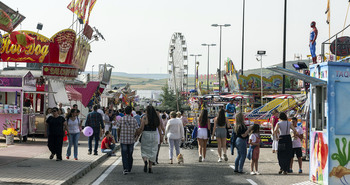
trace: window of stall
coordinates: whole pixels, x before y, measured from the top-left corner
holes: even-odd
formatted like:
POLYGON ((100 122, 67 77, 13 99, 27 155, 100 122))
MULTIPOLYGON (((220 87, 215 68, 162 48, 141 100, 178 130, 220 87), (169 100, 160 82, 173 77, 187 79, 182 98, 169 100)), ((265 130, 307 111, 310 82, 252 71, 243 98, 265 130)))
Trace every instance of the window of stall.
POLYGON ((311 120, 312 124, 312 130, 317 131, 322 131, 327 128, 326 110, 327 100, 327 87, 325 86, 313 86, 312 89, 312 104, 311 108, 312 115, 311 120))

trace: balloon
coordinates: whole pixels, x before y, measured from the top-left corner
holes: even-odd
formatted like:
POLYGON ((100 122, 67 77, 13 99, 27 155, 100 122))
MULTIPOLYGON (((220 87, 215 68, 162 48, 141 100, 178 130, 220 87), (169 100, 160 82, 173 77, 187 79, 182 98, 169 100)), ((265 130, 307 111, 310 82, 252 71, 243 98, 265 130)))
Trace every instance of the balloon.
POLYGON ((116 118, 117 122, 121 117, 119 114, 116 118))
POLYGON ((83 131, 83 134, 88 137, 92 135, 93 134, 93 130, 90 126, 86 126, 83 131))

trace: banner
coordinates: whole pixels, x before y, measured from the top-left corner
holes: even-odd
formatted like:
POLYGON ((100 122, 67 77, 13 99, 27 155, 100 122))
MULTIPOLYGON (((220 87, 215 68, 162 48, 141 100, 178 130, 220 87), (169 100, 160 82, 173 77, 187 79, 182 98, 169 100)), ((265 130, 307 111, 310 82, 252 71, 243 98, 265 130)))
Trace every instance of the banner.
POLYGON ((71 64, 72 65, 82 71, 84 71, 86 66, 87 61, 90 53, 90 44, 85 40, 81 37, 77 37, 79 38, 76 40, 73 54, 73 58, 71 64))
POLYGON ((25 18, 24 16, 10 8, 6 5, 0 1, 0 29, 1 29, 7 32, 12 32, 25 18))
POLYGON ((3 87, 22 87, 22 78, 14 78, 4 77, 0 77, 0 86, 3 87))
POLYGON ((66 77, 77 77, 78 75, 78 69, 76 68, 65 67, 55 66, 43 66, 43 76, 49 76, 66 77))
POLYGON ((72 63, 74 44, 75 45, 76 34, 74 30, 69 29, 65 29, 57 33, 50 38, 44 36, 35 32, 29 31, 19 31, 27 34, 35 40, 34 44, 23 47, 18 44, 12 44, 9 37, 9 34, 5 34, 3 37, 3 43, 2 47, 0 51, 2 62, 14 62, 37 63, 49 63, 68 64, 72 63))

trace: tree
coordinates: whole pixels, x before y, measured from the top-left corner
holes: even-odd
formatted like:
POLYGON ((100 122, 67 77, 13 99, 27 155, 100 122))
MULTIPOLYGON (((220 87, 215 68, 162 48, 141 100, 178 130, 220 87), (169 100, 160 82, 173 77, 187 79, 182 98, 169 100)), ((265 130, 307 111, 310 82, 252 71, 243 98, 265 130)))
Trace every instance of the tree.
MULTIPOLYGON (((163 105, 165 109, 172 110, 177 110, 177 104, 176 97, 175 93, 171 90, 169 88, 167 83, 162 87, 163 93, 161 94, 162 100, 162 107, 163 105)), ((181 107, 180 100, 181 99, 179 96, 179 108, 181 107)))

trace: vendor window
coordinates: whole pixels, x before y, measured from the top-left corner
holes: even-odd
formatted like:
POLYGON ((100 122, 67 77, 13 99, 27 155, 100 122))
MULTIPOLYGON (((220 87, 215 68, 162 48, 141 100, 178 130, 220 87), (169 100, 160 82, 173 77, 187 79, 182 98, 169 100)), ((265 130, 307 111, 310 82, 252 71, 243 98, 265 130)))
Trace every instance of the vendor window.
POLYGON ((327 128, 326 110, 327 98, 327 87, 325 86, 316 86, 312 87, 312 105, 311 109, 312 113, 311 122, 312 120, 312 130, 321 131, 327 128))

